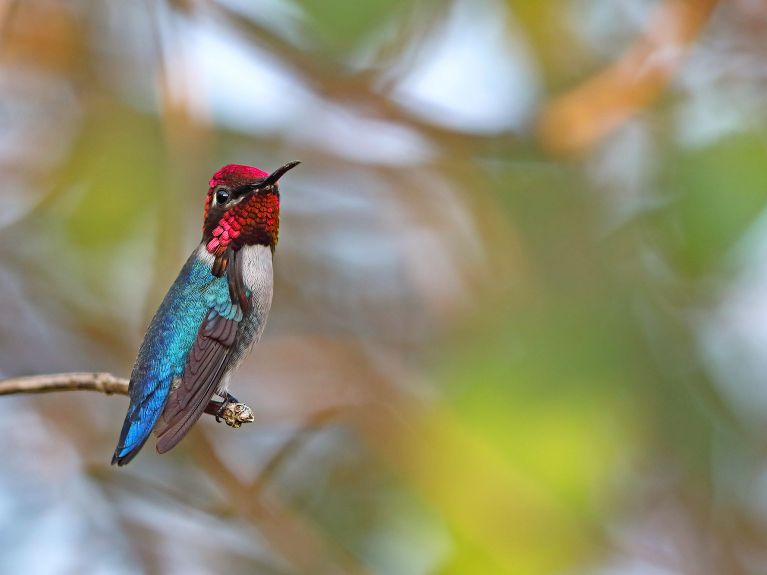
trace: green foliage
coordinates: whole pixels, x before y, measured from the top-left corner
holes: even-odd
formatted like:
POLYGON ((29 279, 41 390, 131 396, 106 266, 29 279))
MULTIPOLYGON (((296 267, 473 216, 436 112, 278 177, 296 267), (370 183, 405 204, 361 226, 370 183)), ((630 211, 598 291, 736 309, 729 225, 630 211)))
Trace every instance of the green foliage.
POLYGON ((60 175, 55 187, 66 193, 73 193, 75 199, 66 220, 68 234, 76 245, 86 249, 113 250, 118 243, 127 241, 136 230, 137 224, 153 220, 157 212, 158 204, 157 198, 163 196, 165 166, 168 160, 163 148, 163 140, 159 123, 155 119, 124 108, 118 107, 98 111, 85 125, 65 170, 60 175))
POLYGON ((676 267, 688 274, 696 276, 714 272, 724 264, 724 259, 735 244, 764 208, 767 201, 767 153, 762 136, 754 133, 742 133, 718 140, 704 147, 682 150, 669 161, 664 163, 659 185, 660 193, 669 203, 659 210, 657 216, 660 221, 661 239, 676 267))
POLYGON ((347 2, 343 0, 331 0, 324 2, 317 2, 310 0, 300 0, 299 3, 309 22, 309 28, 320 48, 332 57, 347 55, 362 47, 365 42, 388 26, 396 26, 398 19, 411 4, 405 0, 374 0, 362 2, 347 2))

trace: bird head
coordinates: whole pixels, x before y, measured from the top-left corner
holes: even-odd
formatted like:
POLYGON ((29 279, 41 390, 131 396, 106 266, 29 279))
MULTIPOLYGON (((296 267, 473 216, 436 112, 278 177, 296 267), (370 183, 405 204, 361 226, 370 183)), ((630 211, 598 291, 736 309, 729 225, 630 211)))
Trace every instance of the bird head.
POLYGON ((225 166, 215 173, 210 181, 204 212, 203 238, 207 251, 216 256, 221 256, 230 248, 236 251, 245 245, 265 245, 274 249, 278 241, 279 223, 279 207, 280 203, 278 181, 282 175, 300 163, 296 161, 287 163, 270 174, 254 167, 232 164, 225 166))

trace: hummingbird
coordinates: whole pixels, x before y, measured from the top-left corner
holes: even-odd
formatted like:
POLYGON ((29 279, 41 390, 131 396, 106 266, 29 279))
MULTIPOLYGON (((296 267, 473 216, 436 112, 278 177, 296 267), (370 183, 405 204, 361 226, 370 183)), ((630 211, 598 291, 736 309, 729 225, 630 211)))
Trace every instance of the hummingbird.
POLYGON ((227 390, 230 377, 263 333, 270 310, 273 292, 273 256, 278 239, 280 198, 278 180, 300 162, 294 161, 284 165, 270 174, 254 167, 232 164, 223 167, 211 177, 205 203, 201 243, 192 252, 150 323, 131 374, 129 389, 130 403, 111 464, 125 465, 135 457, 153 431, 157 437, 156 450, 162 454, 176 446, 205 411, 218 415, 226 404, 237 401, 227 390))

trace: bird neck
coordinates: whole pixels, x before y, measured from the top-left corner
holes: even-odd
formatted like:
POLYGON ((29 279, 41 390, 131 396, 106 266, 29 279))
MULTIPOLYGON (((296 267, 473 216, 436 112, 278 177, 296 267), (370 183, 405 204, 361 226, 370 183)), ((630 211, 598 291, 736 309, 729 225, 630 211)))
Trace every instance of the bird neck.
POLYGON ((266 246, 274 249, 278 241, 279 227, 279 210, 280 206, 279 197, 275 192, 267 194, 254 194, 228 210, 219 219, 213 219, 205 225, 203 239, 210 254, 218 255, 224 252, 230 247, 237 250, 246 245, 255 245, 266 246))

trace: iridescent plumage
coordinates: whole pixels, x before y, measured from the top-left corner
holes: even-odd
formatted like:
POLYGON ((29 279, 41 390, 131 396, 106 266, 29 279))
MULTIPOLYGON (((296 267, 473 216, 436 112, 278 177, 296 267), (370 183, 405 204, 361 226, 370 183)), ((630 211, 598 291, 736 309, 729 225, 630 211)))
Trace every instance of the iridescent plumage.
POLYGON ((226 166, 211 179, 206 206, 202 241, 189 258, 154 316, 138 354, 130 382, 130 404, 112 462, 123 466, 136 455, 153 430, 158 436, 157 450, 162 453, 176 445, 205 410, 215 394, 225 398, 228 379, 263 331, 271 304, 272 294, 272 255, 277 239, 279 212, 256 208, 254 212, 265 216, 253 218, 254 206, 280 205, 276 179, 296 164, 291 162, 269 176, 257 169, 245 166, 226 166), (231 229, 240 232, 223 247, 220 242, 211 249, 211 241, 222 236, 217 223, 222 220, 228 221, 231 229))

